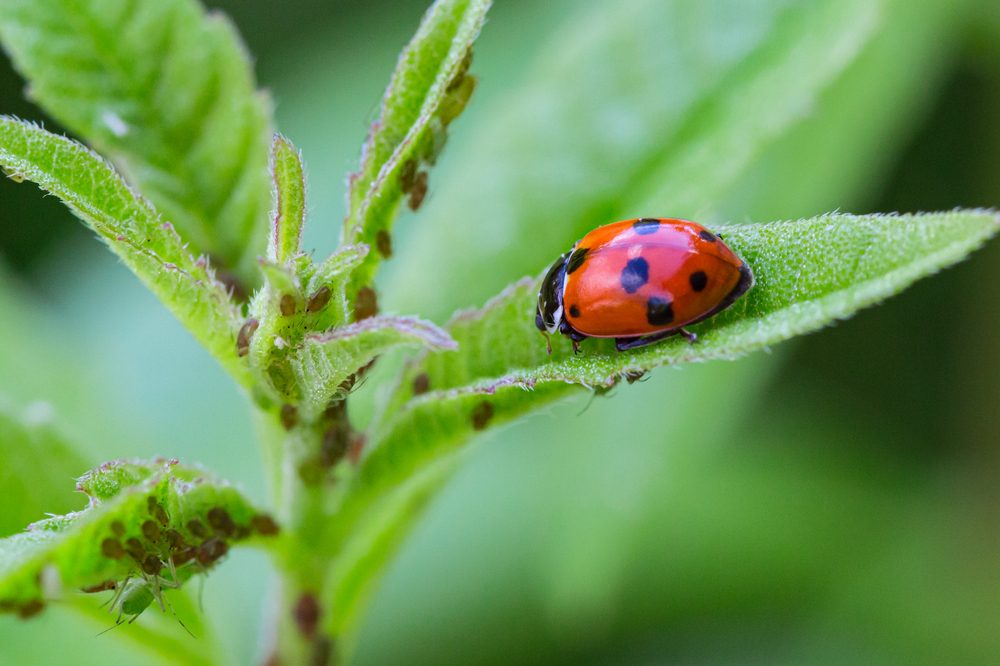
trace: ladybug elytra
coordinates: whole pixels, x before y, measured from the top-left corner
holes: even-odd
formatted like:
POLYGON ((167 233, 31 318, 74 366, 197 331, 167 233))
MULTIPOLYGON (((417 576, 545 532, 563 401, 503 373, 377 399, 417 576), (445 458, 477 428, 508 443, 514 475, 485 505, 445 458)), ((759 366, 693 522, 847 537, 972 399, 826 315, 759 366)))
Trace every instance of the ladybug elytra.
POLYGON ((546 336, 560 332, 572 339, 575 352, 582 340, 591 337, 616 339, 616 348, 620 351, 642 347, 678 333, 693 342, 696 336, 682 328, 712 316, 729 307, 754 285, 754 276, 748 265, 716 235, 694 221, 666 218, 638 218, 612 223, 591 231, 553 264, 542 281, 537 304, 536 325, 546 336))

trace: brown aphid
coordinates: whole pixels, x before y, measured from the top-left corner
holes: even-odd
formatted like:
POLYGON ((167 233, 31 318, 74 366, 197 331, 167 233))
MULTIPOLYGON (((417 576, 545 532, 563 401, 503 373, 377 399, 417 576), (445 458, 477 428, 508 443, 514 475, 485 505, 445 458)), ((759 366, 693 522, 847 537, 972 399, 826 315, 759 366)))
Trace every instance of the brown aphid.
POLYGON ((218 532, 226 536, 231 536, 235 531, 236 526, 231 517, 226 510, 220 507, 214 507, 208 511, 207 516, 209 525, 218 532))
POLYGON ((323 310, 327 305, 331 299, 332 293, 328 286, 321 286, 309 299, 307 305, 307 312, 312 313, 317 313, 323 310))
POLYGON ((151 520, 146 520, 141 526, 142 533, 147 540, 153 543, 159 542, 161 535, 160 527, 157 523, 151 520))
POLYGON ((203 523, 196 519, 192 519, 187 524, 187 528, 190 533, 197 538, 202 539, 206 538, 208 536, 208 532, 203 523))
POLYGON ((141 564, 145 558, 146 554, 141 542, 136 537, 132 537, 125 541, 124 547, 125 551, 137 562, 141 564))
POLYGON ((194 547, 188 546, 177 550, 172 556, 172 560, 174 565, 179 567, 189 562, 195 558, 199 550, 194 547))
POLYGON ((286 317, 294 315, 296 311, 296 298, 291 294, 283 294, 279 303, 279 308, 282 315, 286 317))
POLYGON ((163 532, 163 536, 167 544, 171 550, 176 551, 185 548, 187 544, 181 533, 173 529, 168 529, 163 532))
POLYGON ((417 161, 413 159, 410 159, 405 162, 400 172, 400 183, 401 189, 404 194, 408 193, 412 190, 417 172, 417 161))
POLYGON ((103 591, 114 590, 117 588, 117 581, 113 580, 106 580, 101 583, 91 586, 81 588, 81 592, 89 594, 103 592, 103 591))
POLYGON ((148 555, 141 564, 143 572, 151 576, 156 576, 163 570, 163 564, 159 558, 154 555, 148 555))
POLYGON ((101 550, 103 555, 111 559, 122 559, 126 553, 122 545, 117 539, 111 538, 105 538, 101 544, 101 550))
POLYGON ((240 329, 237 336, 237 351, 239 356, 244 356, 249 353, 250 343, 253 335, 259 326, 259 320, 250 317, 243 325, 240 329))
POLYGON ((494 409, 491 403, 487 401, 483 401, 474 408, 471 417, 473 426, 475 430, 480 430, 484 429, 494 415, 494 409))
POLYGON ((370 287, 367 286, 360 288, 355 298, 353 312, 355 321, 358 321, 375 316, 378 312, 377 297, 375 290, 370 287))
POLYGON ((413 394, 416 396, 421 395, 429 391, 430 387, 430 379, 427 373, 419 373, 414 379, 412 384, 413 394))
POLYGON ((428 188, 428 175, 426 171, 421 171, 416 175, 413 187, 409 193, 408 204, 409 208, 415 212, 419 210, 426 196, 428 188))
POLYGON ((228 551, 228 543, 217 537, 212 537, 200 545, 197 549, 195 556, 196 560, 203 566, 207 566, 212 564, 225 555, 228 551))
POLYGON ((44 609, 45 605, 43 601, 39 599, 34 599, 21 605, 18 610, 18 616, 22 619, 28 619, 40 613, 44 609))
POLYGON ((376 248, 383 258, 388 259, 392 257, 392 242, 390 234, 385 230, 379 230, 376 235, 376 248))
POLYGON ((151 496, 148 499, 148 509, 150 514, 162 525, 166 526, 169 522, 169 516, 165 510, 155 497, 151 496))
POLYGON ((122 522, 116 520, 112 522, 110 526, 112 533, 119 539, 125 536, 126 528, 122 522))
POLYGON ((306 592, 298 600, 292 610, 293 619, 304 637, 311 640, 315 636, 321 612, 319 604, 316 598, 313 594, 306 592))
POLYGON ((259 514, 251 517, 250 526, 254 531, 263 536, 270 536, 277 535, 281 529, 271 516, 264 514, 259 514))
POLYGON ((322 483, 325 477, 325 468, 322 456, 317 455, 304 460, 298 467, 297 472, 302 483, 308 486, 316 486, 322 483))
POLYGON ((281 423, 285 430, 291 430, 298 424, 299 418, 298 410, 294 405, 286 404, 281 407, 279 416, 281 423))

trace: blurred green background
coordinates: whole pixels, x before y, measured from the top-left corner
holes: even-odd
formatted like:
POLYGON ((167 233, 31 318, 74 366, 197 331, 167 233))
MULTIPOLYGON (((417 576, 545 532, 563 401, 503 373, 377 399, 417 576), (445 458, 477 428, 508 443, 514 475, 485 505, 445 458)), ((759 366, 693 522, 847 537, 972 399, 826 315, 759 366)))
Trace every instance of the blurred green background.
MULTIPOLYGON (((590 404, 585 395, 480 438, 392 566, 371 608, 356 654, 359 663, 575 663, 732 662, 997 663, 1000 654, 1000 245, 996 240, 967 261, 846 322, 741 361, 666 369, 590 404)), ((0 178, 0 259, 5 272, 0 303, 0 374, 3 393, 20 404, 50 403, 60 427, 85 450, 90 465, 112 457, 163 454, 203 463, 266 502, 247 402, 205 353, 55 199, 0 178)), ((852 62, 703 214, 708 222, 795 218, 838 208, 854 212, 934 210, 998 204, 1000 182, 1000 6, 988 0, 961 3, 883 2, 876 37, 852 62)), ((508 138, 508 110, 523 110, 526 82, 549 79, 558 93, 561 43, 586 51, 586 28, 614 2, 498 0, 475 52, 480 86, 431 179, 431 196, 421 214, 403 213, 381 284, 388 311, 424 314, 442 323, 453 309, 475 305, 524 273, 535 273, 607 212, 619 210, 613 194, 581 214, 573 165, 508 138), (545 184, 514 200, 495 168, 501 157, 525 182, 545 184), (547 222, 532 227, 528 206, 547 222)), ((399 51, 413 33, 426 3, 299 0, 209 2, 231 14, 255 56, 259 80, 274 96, 279 128, 302 148, 310 178, 311 221, 305 246, 323 256, 334 247, 344 211, 344 186, 399 51)), ((27 624, 0 616, 0 663, 137 663, 119 630, 95 639, 102 626, 58 608, 27 624)), ((206 582, 205 611, 238 664, 253 661, 266 632, 258 632, 273 583, 264 557, 238 551, 206 582)), ((694 61, 674 63, 668 82, 738 50, 749 17, 792 12, 810 3, 768 1, 700 3, 681 1, 646 5, 708 13, 693 24, 733 28, 687 48, 694 61)), ((0 58, 0 112, 46 120, 21 94, 22 82, 0 58)), ((635 41, 656 52, 684 34, 649 34, 658 21, 637 21, 635 41)), ((607 95, 597 67, 578 73, 599 103, 607 95)), ((380 377, 377 372, 358 397, 356 417, 363 422, 380 377)), ((593 132, 628 133, 626 114, 611 116, 593 132)), ((631 216, 696 214, 665 208, 631 211, 631 216)), ((651 90, 653 107, 675 93, 668 86, 651 90)))

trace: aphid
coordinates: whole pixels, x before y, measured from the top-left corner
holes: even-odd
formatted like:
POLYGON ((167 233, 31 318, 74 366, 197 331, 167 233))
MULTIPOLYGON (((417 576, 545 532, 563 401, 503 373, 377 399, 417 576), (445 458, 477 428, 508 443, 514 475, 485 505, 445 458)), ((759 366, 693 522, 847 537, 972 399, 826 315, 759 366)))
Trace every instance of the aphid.
POLYGON ((324 309, 329 302, 332 294, 328 286, 322 286, 309 298, 306 309, 310 313, 317 313, 324 309))
POLYGON ((107 557, 113 559, 121 559, 125 556, 126 552, 121 543, 117 539, 111 538, 107 538, 102 541, 101 546, 102 554, 107 557))
POLYGON ((124 547, 125 552, 129 554, 136 562, 141 564, 145 558, 146 555, 145 550, 141 542, 136 537, 131 537, 125 541, 124 547))
POLYGON ((240 329, 237 336, 237 351, 239 356, 244 356, 249 353, 250 343, 253 335, 259 326, 259 320, 250 317, 243 325, 240 329))
POLYGON ((162 525, 166 526, 169 522, 169 517, 167 513, 154 496, 150 496, 147 501, 149 513, 162 525))
POLYGON ((356 296, 354 304, 354 320, 359 321, 376 315, 378 311, 376 292, 370 287, 361 287, 356 296))
POLYGON ((197 538, 202 539, 208 536, 208 532, 203 523, 196 519, 192 519, 187 524, 187 528, 190 533, 197 538))
POLYGON ((317 627, 321 612, 319 604, 316 598, 312 593, 305 592, 298 600, 292 610, 293 618, 303 636, 309 639, 315 636, 317 627))
POLYGON ((217 537, 213 537, 202 543, 196 550, 195 559, 203 566, 209 566, 228 553, 228 546, 226 542, 217 537))
POLYGON ((412 188, 409 193, 408 204, 409 208, 415 212, 419 210, 426 196, 428 188, 428 175, 426 171, 421 171, 415 176, 412 188))
POLYGON ((379 230, 376 235, 376 248, 383 258, 388 259, 392 257, 392 243, 390 234, 384 230, 379 230))
POLYGON ((81 592, 89 594, 98 593, 103 591, 114 590, 117 588, 117 580, 107 580, 98 584, 91 586, 81 588, 81 592))
POLYGON ((291 430, 298 424, 298 410, 294 405, 286 404, 280 408, 280 420, 285 430, 291 430))
POLYGON ((220 507, 214 507, 208 511, 207 516, 209 525, 218 532, 226 536, 231 536, 235 530, 235 524, 227 511, 220 507))
POLYGON ((678 333, 692 342, 697 338, 682 327, 702 321, 726 309, 754 285, 754 277, 749 266, 714 234, 695 222, 677 219, 642 218, 622 221, 597 228, 586 235, 552 265, 542 282, 537 302, 536 325, 546 336, 561 333, 571 338, 576 352, 581 341, 589 337, 615 338, 618 351, 643 347, 678 333))
POLYGON ((413 379, 412 388, 414 396, 425 394, 430 388, 430 379, 427 373, 420 373, 413 379))
POLYGON ((110 526, 112 532, 117 538, 121 538, 125 536, 126 530, 124 524, 118 520, 112 522, 110 526))
POLYGON ((474 409, 471 417, 474 430, 483 430, 492 418, 494 413, 494 409, 491 403, 487 401, 482 401, 474 409))
POLYGON ((141 525, 141 529, 144 536, 148 541, 155 543, 160 540, 161 533, 159 525, 155 522, 151 520, 147 520, 141 525))
POLYGON ((286 317, 294 315, 296 310, 296 298, 291 294, 283 294, 279 302, 279 308, 282 315, 286 317))
POLYGON ((270 516, 263 514, 259 514, 252 517, 250 524, 254 531, 263 536, 271 536, 279 533, 279 526, 270 516))

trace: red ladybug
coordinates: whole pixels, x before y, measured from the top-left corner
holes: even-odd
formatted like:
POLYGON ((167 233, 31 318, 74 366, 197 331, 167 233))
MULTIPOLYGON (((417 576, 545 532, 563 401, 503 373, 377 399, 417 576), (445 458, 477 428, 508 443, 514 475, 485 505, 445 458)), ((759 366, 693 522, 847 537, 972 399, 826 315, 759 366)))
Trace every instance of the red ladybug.
POLYGON ((696 336, 682 327, 704 320, 727 308, 754 285, 754 277, 748 265, 714 234, 695 222, 678 219, 641 218, 612 223, 593 230, 554 263, 542 281, 537 304, 536 325, 545 335, 561 333, 570 337, 577 351, 581 340, 590 337, 615 338, 618 351, 641 347, 678 333, 693 342, 696 336))

